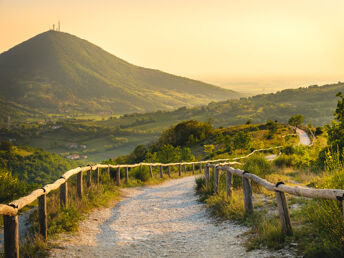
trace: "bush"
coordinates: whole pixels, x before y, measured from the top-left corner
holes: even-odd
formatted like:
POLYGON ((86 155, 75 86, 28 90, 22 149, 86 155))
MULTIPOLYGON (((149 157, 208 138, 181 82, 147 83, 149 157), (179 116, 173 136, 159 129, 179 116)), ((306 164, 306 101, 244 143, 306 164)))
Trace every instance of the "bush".
POLYGON ((0 169, 0 203, 2 203, 12 201, 16 198, 23 195, 29 191, 32 187, 30 187, 27 183, 23 182, 21 182, 9 172, 2 169, 0 169))
POLYGON ((264 178, 267 175, 272 173, 272 166, 270 162, 266 160, 265 156, 262 154, 257 154, 252 156, 247 159, 243 169, 248 172, 264 178))
POLYGON ((314 230, 313 234, 317 235, 317 238, 306 248, 304 257, 344 257, 344 245, 343 241, 344 235, 344 223, 341 211, 336 202, 332 200, 312 200, 308 205, 303 208, 303 214, 305 215, 307 222, 311 224, 313 230, 314 230))
POLYGON ((273 162, 274 165, 279 168, 291 167, 295 165, 295 157, 292 155, 291 155, 282 154, 278 156, 273 162))
POLYGON ((136 179, 141 180, 139 181, 145 182, 149 180, 150 179, 150 175, 149 168, 146 166, 140 166, 138 167, 133 169, 132 172, 132 176, 136 179))
POLYGON ((244 201, 243 193, 241 189, 234 189, 232 193, 232 197, 229 201, 226 195, 226 192, 221 192, 217 195, 211 195, 206 201, 206 202, 211 209, 214 214, 220 217, 223 217, 227 219, 231 219, 240 221, 244 219, 244 201))
POLYGON ((294 154, 295 151, 293 146, 288 146, 284 147, 281 151, 283 153, 289 155, 294 154))

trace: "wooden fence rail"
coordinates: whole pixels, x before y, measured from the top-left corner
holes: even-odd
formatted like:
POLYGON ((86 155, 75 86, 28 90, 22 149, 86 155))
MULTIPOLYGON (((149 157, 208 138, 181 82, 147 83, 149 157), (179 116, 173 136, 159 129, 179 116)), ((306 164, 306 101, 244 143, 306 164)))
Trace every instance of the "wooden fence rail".
MULTIPOLYGON (((174 166, 179 166, 179 176, 181 176, 182 166, 185 173, 188 165, 192 165, 192 173, 195 174, 195 165, 198 165, 202 172, 202 164, 216 163, 231 160, 229 159, 217 159, 219 160, 200 161, 192 162, 170 163, 166 164, 162 163, 144 163, 121 165, 117 165, 99 164, 91 166, 80 167, 70 170, 65 173, 56 181, 32 192, 28 195, 12 202, 8 204, 0 204, 0 215, 4 215, 4 241, 5 257, 19 257, 19 246, 18 223, 18 211, 38 199, 38 211, 39 217, 40 233, 45 241, 47 238, 47 211, 46 196, 52 191, 60 189, 60 205, 63 207, 68 207, 68 179, 76 174, 76 193, 78 198, 82 199, 83 193, 83 173, 86 172, 86 183, 87 187, 90 187, 93 180, 95 184, 99 184, 100 169, 107 169, 107 172, 110 176, 110 170, 115 169, 114 181, 117 186, 121 186, 121 169, 125 169, 125 183, 128 183, 129 179, 129 169, 142 166, 146 166, 149 168, 151 178, 153 175, 152 167, 160 167, 160 177, 163 178, 163 168, 167 166, 167 173, 170 177, 171 167, 174 166), (92 178, 92 172, 94 172, 93 179, 92 178)), ((231 162, 231 164, 235 164, 238 162, 231 162)))
POLYGON ((286 193, 297 196, 319 199, 337 200, 341 202, 342 213, 344 212, 343 208, 344 202, 343 203, 344 190, 336 189, 316 189, 312 188, 286 185, 282 182, 278 182, 277 184, 273 184, 255 175, 243 170, 230 167, 228 163, 222 164, 207 164, 205 171, 205 181, 207 186, 210 181, 209 169, 214 168, 214 192, 218 194, 219 176, 220 178, 219 171, 226 171, 226 191, 230 201, 232 194, 233 175, 240 176, 242 179, 242 185, 244 196, 244 202, 245 214, 249 214, 253 213, 252 190, 250 180, 270 191, 274 191, 282 229, 283 232, 288 235, 292 235, 293 233, 287 201, 285 194, 286 193))
MULTIPOLYGON (((243 157, 228 159, 222 159, 190 162, 168 163, 149 163, 127 164, 116 165, 104 164, 98 164, 90 166, 80 167, 72 169, 66 172, 56 181, 32 192, 28 195, 20 198, 8 204, 0 204, 0 215, 3 215, 4 219, 4 241, 5 257, 19 257, 18 213, 18 211, 38 199, 38 208, 40 231, 43 239, 47 240, 47 211, 46 196, 52 191, 60 189, 60 205, 63 207, 68 207, 68 179, 76 174, 76 193, 79 199, 82 199, 83 193, 83 175, 86 171, 86 183, 87 187, 90 187, 92 183, 92 173, 94 170, 94 183, 99 184, 100 169, 107 169, 108 175, 112 176, 114 181, 117 186, 121 186, 121 169, 125 169, 125 183, 128 183, 129 179, 129 169, 144 166, 148 166, 150 171, 150 176, 153 176, 152 168, 157 166, 160 170, 160 178, 163 178, 164 167, 167 167, 167 173, 170 177, 171 167, 174 166, 178 166, 178 173, 181 177, 183 165, 183 171, 186 172, 186 166, 192 166, 192 174, 195 174, 195 166, 199 166, 199 172, 202 173, 204 168, 208 182, 210 179, 209 166, 204 166, 211 164, 223 162, 227 163, 221 163, 222 166, 228 165, 241 164, 235 161, 246 158, 258 151, 266 151, 281 148, 280 146, 263 149, 256 150, 249 154, 243 157), (110 175, 111 169, 115 171, 115 176, 110 175)), ((326 193, 331 196, 337 193, 326 193)), ((289 188, 285 191, 291 191, 289 188)))

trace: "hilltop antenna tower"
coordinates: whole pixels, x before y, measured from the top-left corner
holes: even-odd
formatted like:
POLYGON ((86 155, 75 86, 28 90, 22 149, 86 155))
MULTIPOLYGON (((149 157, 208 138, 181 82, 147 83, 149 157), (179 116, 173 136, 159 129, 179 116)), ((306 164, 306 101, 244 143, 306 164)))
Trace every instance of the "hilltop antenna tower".
POLYGON ((58 20, 58 30, 60 33, 60 20, 58 20))

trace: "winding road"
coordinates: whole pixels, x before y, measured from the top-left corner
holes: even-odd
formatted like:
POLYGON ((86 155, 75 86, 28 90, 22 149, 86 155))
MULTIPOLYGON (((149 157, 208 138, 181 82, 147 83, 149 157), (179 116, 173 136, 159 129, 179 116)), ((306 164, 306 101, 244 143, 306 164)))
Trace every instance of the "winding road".
POLYGON ((60 246, 51 250, 50 257, 295 257, 286 250, 275 251, 259 250, 246 252, 243 243, 246 239, 242 234, 248 231, 248 228, 229 221, 217 221, 207 213, 205 206, 197 201, 197 197, 194 193, 195 176, 167 181, 160 185, 148 187, 122 189, 124 197, 122 201, 113 207, 96 210, 91 213, 86 220, 82 222, 78 233, 72 234, 64 234, 56 243, 60 246))

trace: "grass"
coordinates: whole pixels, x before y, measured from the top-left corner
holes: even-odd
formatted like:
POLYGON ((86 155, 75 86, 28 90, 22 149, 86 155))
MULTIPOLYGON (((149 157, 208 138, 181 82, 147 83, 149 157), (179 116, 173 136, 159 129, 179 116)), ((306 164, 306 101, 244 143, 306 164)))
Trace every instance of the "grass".
MULTIPOLYGON (((341 207, 336 201, 315 200, 286 195, 290 211, 290 215, 294 232, 293 236, 287 236, 282 232, 275 200, 274 193, 252 183, 252 189, 254 193, 254 213, 250 215, 245 215, 244 208, 243 197, 240 179, 235 182, 231 201, 226 197, 225 180, 224 176, 220 176, 219 194, 215 194, 213 190, 213 176, 210 176, 211 180, 208 187, 205 186, 205 178, 196 178, 196 191, 199 196, 199 200, 207 204, 208 207, 214 216, 224 219, 229 219, 243 224, 249 226, 250 230, 246 235, 247 237, 246 246, 249 251, 257 248, 280 249, 290 245, 294 246, 298 254, 307 257, 344 257, 344 222, 341 207)), ((282 181, 291 185, 300 184, 294 181, 296 178, 301 180, 304 184, 312 182, 312 187, 344 189, 344 177, 342 169, 330 172, 315 173, 308 169, 299 169, 290 167, 286 168, 266 167, 260 163, 264 162, 258 157, 251 157, 247 163, 246 167, 248 171, 257 172, 260 176, 273 183, 282 181), (262 167, 265 167, 264 171, 270 171, 270 173, 262 173, 262 167)))

